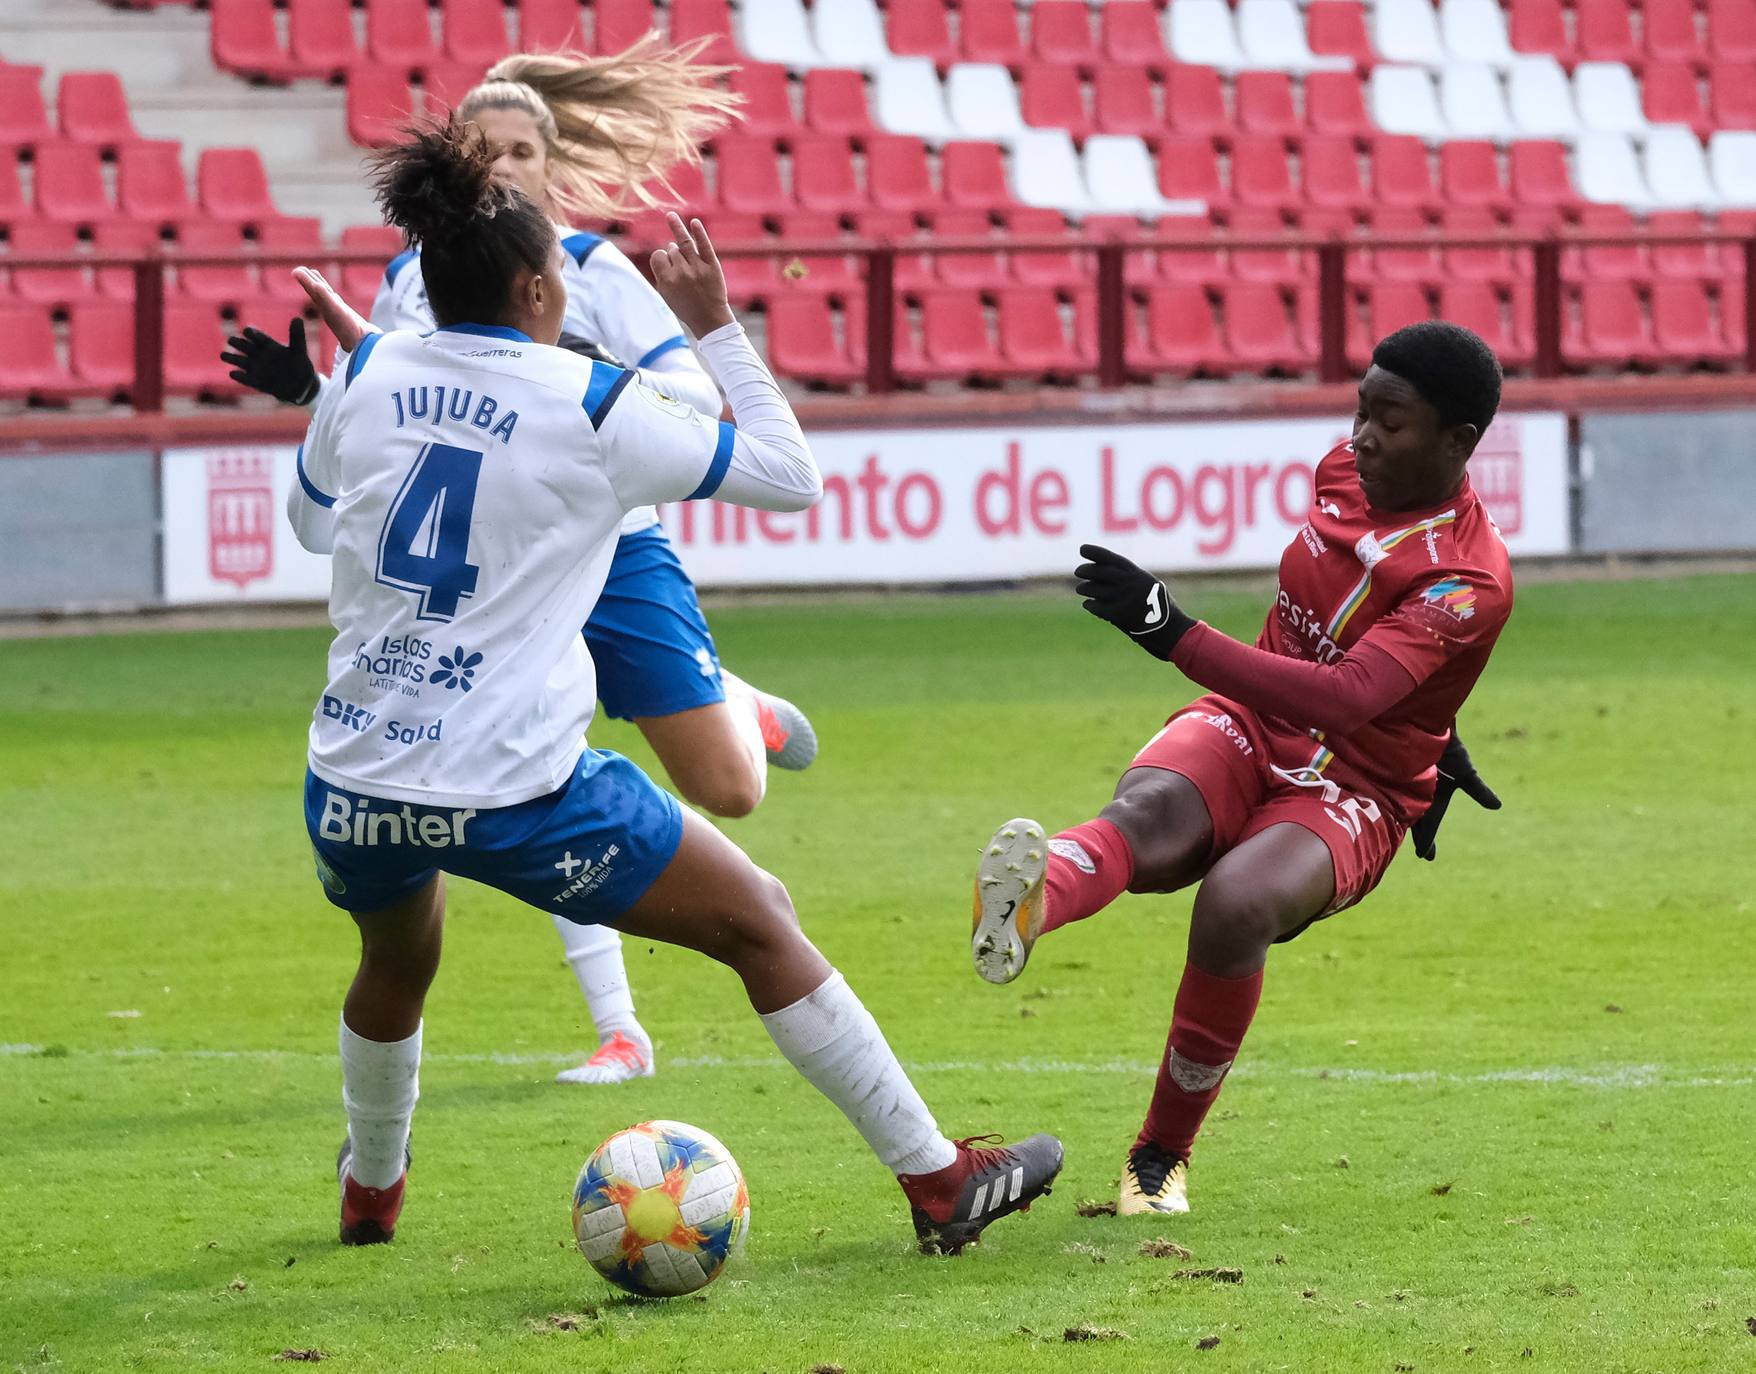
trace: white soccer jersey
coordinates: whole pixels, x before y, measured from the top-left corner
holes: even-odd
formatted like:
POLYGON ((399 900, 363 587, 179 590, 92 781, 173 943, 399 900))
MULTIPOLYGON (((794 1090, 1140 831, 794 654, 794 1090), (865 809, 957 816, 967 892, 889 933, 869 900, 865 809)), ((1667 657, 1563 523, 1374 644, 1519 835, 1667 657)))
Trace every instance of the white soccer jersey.
MULTIPOLYGON (((564 273, 568 297, 564 329, 593 341, 639 371, 663 391, 716 418, 723 408, 720 392, 689 348, 680 322, 631 261, 615 245, 599 235, 555 225, 568 263, 564 273)), ((413 329, 424 333, 435 327, 415 249, 408 250, 390 261, 371 310, 371 322, 383 330, 413 329)), ((631 511, 622 523, 623 532, 633 532, 659 523, 656 512, 650 506, 631 511)))
POLYGON ((596 702, 595 672, 580 632, 601 591, 625 512, 644 504, 713 496, 770 510, 802 509, 820 494, 816 468, 790 409, 737 324, 716 331, 701 343, 738 404, 743 432, 645 386, 631 372, 540 344, 504 327, 461 325, 423 335, 399 332, 368 335, 325 390, 302 446, 288 512, 303 545, 333 555, 328 683, 310 729, 310 768, 327 783, 390 799, 446 806, 504 806, 548 794, 568 779, 596 702))

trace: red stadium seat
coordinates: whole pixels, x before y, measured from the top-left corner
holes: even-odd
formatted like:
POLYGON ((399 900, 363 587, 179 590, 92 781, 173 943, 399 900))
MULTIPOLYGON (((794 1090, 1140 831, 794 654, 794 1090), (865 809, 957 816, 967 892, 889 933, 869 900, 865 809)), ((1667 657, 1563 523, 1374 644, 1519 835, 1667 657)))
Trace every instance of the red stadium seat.
POLYGON ((1205 218, 1177 216, 1162 218, 1151 230, 1156 237, 1202 244, 1202 248, 1179 249, 1163 248, 1156 252, 1156 270, 1158 278, 1164 282, 1210 284, 1225 280, 1227 273, 1220 249, 1214 246, 1215 230, 1205 218))
POLYGON ((488 68, 482 64, 447 61, 430 63, 423 73, 422 86, 422 99, 424 115, 431 118, 443 119, 466 97, 469 91, 482 82, 488 68))
POLYGON ((1578 59, 1572 36, 1568 32, 1560 0, 1510 0, 1508 16, 1509 38, 1514 49, 1521 53, 1548 55, 1570 65, 1578 59))
POLYGON ((438 58, 438 52, 433 38, 426 0, 372 0, 367 9, 366 53, 370 60, 381 64, 417 70, 438 58))
MULTIPOLYGON (((1009 278, 1001 242, 997 240, 992 253, 946 252, 935 254, 934 267, 937 280, 944 285, 991 291, 1005 285, 1009 278)), ((991 221, 985 211, 945 210, 934 216, 932 232, 936 238, 988 238, 993 234, 991 221)))
POLYGON ((1228 207, 1234 197, 1221 185, 1218 160, 1212 140, 1204 136, 1171 135, 1160 140, 1156 155, 1160 191, 1168 199, 1189 199, 1203 201, 1211 209, 1228 207))
POLYGON ((1097 65, 1098 53, 1092 30, 1090 9, 1083 0, 1037 0, 1029 8, 1031 19, 1031 53, 1037 61, 1076 64, 1088 71, 1097 65))
POLYGON ((342 232, 342 247, 349 250, 372 251, 378 255, 376 261, 343 265, 341 272, 341 291, 345 299, 368 313, 383 279, 388 262, 403 250, 405 246, 400 232, 387 226, 353 226, 342 232))
POLYGON ((1691 278, 1672 279, 1660 278, 1653 283, 1651 300, 1652 332, 1656 352, 1666 362, 1726 362, 1736 355, 1721 330, 1715 327, 1711 304, 1702 282, 1691 278))
POLYGON ((1116 65, 1103 68, 1093 83, 1095 127, 1100 132, 1155 139, 1164 132, 1165 123, 1155 104, 1151 78, 1145 68, 1116 65))
POLYGON ((778 374, 807 382, 845 387, 864 376, 864 351, 861 347, 861 362, 851 360, 847 346, 838 340, 828 300, 821 296, 791 295, 774 300, 766 311, 769 360, 778 374))
POLYGON ((414 103, 406 73, 402 68, 362 63, 350 69, 347 76, 346 119, 349 136, 355 143, 369 148, 385 147, 400 141, 403 129, 413 120, 414 103))
MULTIPOLYGON (((697 60, 715 64, 734 64, 741 60, 733 32, 728 0, 671 0, 669 37, 673 43, 682 43, 704 38, 710 40, 697 60)), ((651 0, 611 0, 596 7, 594 48, 598 53, 609 54, 621 52, 656 25, 651 0)))
MULTIPOLYGON (((160 244, 160 238, 157 226, 130 220, 117 220, 95 226, 93 233, 93 247, 101 253, 143 256, 160 244)), ((96 268, 96 285, 99 296, 112 301, 131 302, 135 297, 135 269, 130 265, 96 268)))
POLYGON ((295 265, 318 265, 321 258, 322 241, 321 220, 310 217, 282 217, 264 222, 258 227, 257 244, 264 253, 295 253, 300 255, 301 262, 264 263, 260 268, 262 299, 298 310, 305 308, 307 297, 292 275, 295 265))
MULTIPOLYGON (((722 264, 731 300, 742 305, 767 299, 780 283, 778 265, 773 256, 722 256, 722 264)), ((770 242, 761 216, 746 214, 722 213, 715 217, 712 230, 717 244, 725 247, 758 245, 770 242)))
POLYGON ((1370 365, 1371 353, 1379 340, 1405 326, 1432 318, 1432 311, 1423 287, 1407 282, 1377 282, 1367 288, 1363 296, 1364 313, 1350 312, 1346 349, 1350 367, 1362 372, 1370 365))
POLYGON ((1248 71, 1237 74, 1234 84, 1238 127, 1246 133, 1287 138, 1296 137, 1305 130, 1294 105, 1291 81, 1284 72, 1248 71))
POLYGON ((1069 378, 1081 371, 1081 362, 1063 324, 1059 303, 1051 289, 1013 286, 998 292, 998 324, 999 350, 1007 372, 1021 376, 1069 378))
MULTIPOLYGON (((772 140, 753 136, 727 135, 717 140, 718 198, 721 207, 734 212, 760 215, 787 207, 788 199, 782 186, 779 160, 772 140)), ((810 178, 801 165, 801 155, 795 154, 794 183, 801 187, 809 184, 810 178)), ((848 174, 852 175, 850 158, 848 174)))
MULTIPOLYGON (((1089 272, 1083 268, 1071 250, 1039 249, 1013 252, 1010 256, 1010 269, 1014 279, 1024 284, 1071 287, 1089 279, 1089 272)), ((1052 209, 1019 207, 1008 211, 1006 216, 1007 228, 1013 237, 1023 239, 1064 239, 1070 237, 1066 221, 1060 212, 1052 209)))
MULTIPOLYGON (((1383 280, 1426 284, 1436 282, 1442 275, 1435 250, 1423 247, 1386 247, 1373 250, 1370 256, 1371 270, 1374 276, 1383 280)), ((1422 211, 1412 207, 1398 206, 1380 206, 1372 213, 1371 226, 1374 233, 1388 235, 1411 235, 1424 233, 1432 228, 1422 211)))
MULTIPOLYGON (((1612 243, 1593 245, 1564 251, 1562 261, 1562 273, 1568 280, 1587 281, 1624 280, 1643 282, 1651 279, 1651 267, 1646 248, 1636 243, 1612 243)), ((1589 205, 1581 211, 1579 225, 1581 232, 1632 236, 1638 228, 1634 215, 1624 207, 1613 205, 1589 205)))
POLYGON ((863 137, 876 131, 870 111, 865 74, 857 70, 824 68, 807 71, 804 77, 804 124, 816 133, 863 137))
POLYGON ((898 375, 907 375, 910 380, 924 381, 935 377, 994 378, 1006 371, 989 330, 980 296, 970 291, 932 290, 921 294, 921 321, 925 367, 910 365, 906 373, 899 359, 898 375))
MULTIPOLYGON (((1313 133, 1346 136, 1357 140, 1366 138, 1377 130, 1365 104, 1363 83, 1352 72, 1313 72, 1305 78, 1305 106, 1307 123, 1313 133)), ((1318 0, 1329 4, 1332 0, 1318 0)))
MULTIPOLYGON (((359 59, 359 49, 352 21, 349 0, 289 0, 289 59, 300 73, 332 80, 349 70, 359 59)), ((351 108, 353 81, 349 78, 351 108)), ((355 136, 356 143, 364 141, 355 136)))
POLYGON ((1580 289, 1578 317, 1569 320, 1563 330, 1563 351, 1568 364, 1618 366, 1649 364, 1657 352, 1649 322, 1640 304, 1636 286, 1630 281, 1587 281, 1580 289))
POLYGON ((1338 135, 1312 135, 1304 140, 1301 151, 1302 187, 1306 200, 1310 205, 1362 211, 1373 202, 1363 179, 1360 159, 1352 139, 1338 135))
MULTIPOLYGON (((234 305, 258 295, 257 279, 249 267, 240 261, 236 264, 177 266, 175 291, 187 299, 234 305)), ((237 253, 246 244, 238 224, 196 219, 180 227, 176 243, 179 252, 186 254, 217 253, 237 253)))
MULTIPOLYGON (((795 142, 793 153, 793 193, 800 209, 845 213, 861 207, 867 200, 858 182, 848 141, 838 136, 811 133, 801 135, 795 142)), ((722 189, 724 163, 722 158, 722 189)))
POLYGON ((442 9, 443 49, 445 56, 453 62, 489 67, 511 51, 505 19, 505 7, 501 0, 444 0, 442 9))
POLYGON ((1353 61, 1357 71, 1364 73, 1377 63, 1376 50, 1368 34, 1363 6, 1354 0, 1314 0, 1306 9, 1307 39, 1312 51, 1320 55, 1345 57, 1353 61))
POLYGON ((1581 60, 1618 62, 1638 68, 1644 56, 1641 46, 1635 39, 1628 0, 1578 0, 1576 14, 1578 56, 1581 60))
POLYGON ((1237 137, 1233 142, 1231 168, 1231 191, 1238 205, 1262 206, 1288 210, 1299 203, 1299 195, 1293 184, 1287 153, 1280 139, 1268 136, 1244 134, 1237 137))
POLYGON ((1147 0, 1108 0, 1098 8, 1100 32, 1099 47, 1104 62, 1114 66, 1144 67, 1156 75, 1162 75, 1172 64, 1165 46, 1158 8, 1147 0))
POLYGON ((949 207, 990 211, 998 210, 1012 203, 1001 147, 993 143, 969 141, 951 141, 941 146, 940 164, 944 201, 949 207))
POLYGON ((889 242, 898 249, 894 262, 893 283, 898 290, 926 290, 938 285, 931 254, 924 250, 928 245, 912 215, 901 211, 870 209, 859 213, 855 224, 858 237, 889 242))
POLYGON ((1543 206, 1567 211, 1580 202, 1572 184, 1565 145, 1555 141, 1526 140, 1512 143, 1509 154, 1510 188, 1514 202, 1521 207, 1543 206))
POLYGON ((70 378, 59 363, 54 330, 46 306, 10 304, 0 305, 0 398, 40 400, 63 400, 69 393, 70 378))
POLYGON ((216 306, 207 302, 168 300, 165 307, 164 356, 164 381, 167 394, 215 399, 239 399, 243 389, 229 378, 229 368, 218 360, 228 333, 216 306))
POLYGON ((1149 288, 1146 299, 1146 326, 1142 348, 1128 350, 1131 370, 1169 373, 1182 376, 1223 368, 1227 350, 1222 342, 1208 295, 1200 286, 1184 282, 1159 284, 1149 288))
POLYGON ((783 65, 751 63, 735 69, 730 78, 730 89, 745 98, 738 127, 741 133, 777 138, 788 137, 798 131, 798 123, 792 104, 789 73, 783 65))
POLYGON ((0 154, 15 155, 20 149, 31 149, 44 142, 53 140, 55 136, 50 126, 41 92, 41 68, 0 65, 0 154))
POLYGON ((1372 142, 1373 189, 1375 198, 1380 205, 1410 207, 1425 210, 1437 208, 1440 198, 1433 179, 1433 170, 1426 145, 1416 136, 1379 136, 1372 142))
MULTIPOLYGON (((1235 278, 1249 282, 1283 284, 1302 280, 1307 270, 1304 254, 1292 249, 1247 248, 1227 250, 1230 274, 1235 278)), ((1232 236, 1241 239, 1278 237, 1287 234, 1287 226, 1280 212, 1270 207, 1239 206, 1232 213, 1228 228, 1232 236)))
POLYGON ((260 156, 253 148, 211 148, 201 152, 197 172, 197 195, 202 212, 214 218, 227 221, 258 223, 278 216, 260 156))
POLYGON ((1716 61, 1756 62, 1756 0, 1707 0, 1707 48, 1716 61))
POLYGON ((584 46, 582 23, 584 12, 579 0, 518 0, 518 47, 520 51, 582 50, 584 46))
POLYGON ((1756 63, 1714 63, 1710 73, 1710 128, 1733 130, 1756 130, 1756 63))
POLYGON ((963 0, 960 9, 960 46, 963 60, 971 62, 994 63, 1016 68, 1023 62, 1024 50, 1019 31, 1017 11, 1012 0, 963 0))
POLYGON ((160 227, 173 225, 191 216, 193 212, 184 180, 180 144, 172 141, 141 141, 125 147, 120 151, 117 182, 119 203, 122 213, 131 218, 152 223, 160 227))
POLYGON ((117 212, 106 196, 102 166, 98 149, 92 145, 58 141, 41 143, 35 153, 34 180, 36 209, 42 217, 67 223, 94 224, 117 218, 117 212))
POLYGON ((1508 325, 1500 296, 1490 284, 1479 281, 1452 281, 1441 284, 1439 310, 1441 318, 1469 329, 1482 338, 1508 368, 1525 366, 1529 354, 1520 349, 1508 325))
POLYGON ((33 217, 33 212, 25 197, 17 163, 12 159, 0 156, 0 225, 10 225, 33 217))
POLYGON ((1086 109, 1079 77, 1073 67, 1044 63, 1035 63, 1025 68, 1019 87, 1020 110, 1025 123, 1034 127, 1065 130, 1074 140, 1083 140, 1093 132, 1093 122, 1086 109))
MULTIPOLYGON (((693 163, 680 163, 671 167, 666 174, 664 187, 656 184, 648 186, 663 204, 676 207, 682 212, 698 212, 712 206, 713 198, 709 193, 703 166, 693 163)), ((669 231, 664 225, 663 213, 656 216, 658 231, 641 241, 655 243, 669 241, 669 231)))
POLYGON ((1511 208, 1511 196, 1501 177, 1498 151, 1493 143, 1477 140, 1452 140, 1440 146, 1440 186, 1446 202, 1451 205, 1484 206, 1502 210, 1511 208))
POLYGON ((1711 132, 1714 122, 1707 110, 1698 78, 1692 66, 1684 62, 1655 60, 1647 63, 1642 80, 1643 106, 1647 118, 1656 123, 1688 125, 1702 137, 1711 132))
POLYGON ((1235 282, 1222 289, 1223 333, 1232 361, 1250 370, 1303 371, 1312 360, 1308 349, 1297 336, 1281 288, 1264 282, 1235 282))
POLYGON ((74 306, 71 312, 69 339, 70 372, 75 383, 85 393, 123 400, 132 388, 135 368, 134 327, 133 311, 128 305, 111 302, 84 302, 74 306))
MULTIPOLYGON (((859 258, 846 254, 814 254, 799 256, 805 271, 804 277, 786 282, 785 289, 789 291, 806 291, 847 295, 865 291, 863 271, 859 258)), ((789 246, 812 241, 835 241, 843 237, 839 216, 820 212, 795 212, 784 216, 781 223, 781 239, 789 246)))
MULTIPOLYGON (((1143 236, 1143 229, 1139 219, 1129 214, 1105 214, 1087 216, 1080 226, 1087 237, 1100 242, 1111 241, 1133 244, 1143 236)), ((1154 274, 1152 253, 1146 249, 1130 247, 1124 257, 1125 278, 1130 283, 1141 283, 1151 280, 1154 274)))
POLYGON ((1709 55, 1702 45, 1701 36, 1697 29, 1695 8, 1691 0, 1645 0, 1642 11, 1644 55, 1648 60, 1703 65, 1709 55))
POLYGON ((942 0, 891 0, 886 12, 886 42, 891 52, 899 56, 927 57, 943 67, 957 61, 957 49, 951 37, 946 7, 942 0))
MULTIPOLYGON (((12 294, 21 301, 65 310, 75 302, 90 298, 95 293, 82 266, 72 265, 61 267, 12 268, 9 272, 12 294)), ((73 225, 46 221, 33 221, 14 225, 8 235, 8 256, 52 255, 73 254, 77 250, 78 236, 73 225)))
MULTIPOLYGON (((1714 243, 1703 241, 1693 243, 1657 244, 1650 249, 1654 279, 1694 277, 1705 279, 1714 278, 1721 273, 1719 248, 1714 243)), ((1646 221, 1647 229, 1654 233, 1700 233, 1706 229, 1704 217, 1696 211, 1666 211, 1649 214, 1646 221)))
POLYGON ((1178 64, 1172 66, 1167 74, 1164 91, 1165 123, 1179 134, 1207 137, 1230 135, 1235 129, 1227 106, 1219 72, 1209 67, 1178 64))
MULTIPOLYGON (((1511 249, 1490 247, 1448 247, 1442 251, 1443 276, 1454 280, 1506 284, 1518 274, 1514 253, 1511 249)), ((1449 234, 1493 236, 1503 229, 1495 211, 1484 205, 1464 205, 1447 208, 1443 229, 1449 234)))
POLYGON ((210 0, 210 55, 215 66, 245 77, 273 81, 284 81, 301 73, 281 45, 271 0, 210 0))

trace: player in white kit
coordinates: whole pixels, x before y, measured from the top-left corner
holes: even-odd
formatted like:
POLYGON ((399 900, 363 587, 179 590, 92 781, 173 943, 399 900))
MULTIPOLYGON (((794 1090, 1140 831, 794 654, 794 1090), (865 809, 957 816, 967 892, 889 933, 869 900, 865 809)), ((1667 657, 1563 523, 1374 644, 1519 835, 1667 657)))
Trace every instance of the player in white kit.
POLYGON ((350 352, 339 383, 326 388, 301 450, 288 512, 302 545, 332 554, 328 680, 312 720, 305 799, 308 830, 328 900, 353 914, 362 936, 362 959, 343 1006, 340 1042, 348 1133, 337 1160, 344 1244, 391 1240, 403 1204, 425 995, 438 966, 446 873, 475 878, 576 923, 611 922, 637 936, 698 949, 733 969, 782 1054, 850 1120, 903 1187, 923 1250, 956 1250, 1047 1191, 1063 1160, 1060 1142, 1041 1134, 1004 1149, 946 1139, 856 995, 802 933, 783 886, 626 760, 582 743, 594 700, 592 659, 577 631, 602 589, 624 513, 642 504, 713 497, 761 509, 802 510, 821 496, 819 471, 789 406, 728 309, 723 275, 700 223, 669 222, 676 241, 653 256, 654 277, 730 398, 736 429, 651 389, 632 372, 552 347, 566 318, 564 249, 541 209, 492 177, 493 152, 473 126, 452 124, 378 156, 377 188, 388 219, 419 244, 435 331, 372 333, 310 272, 299 274, 350 352))
MULTIPOLYGON (((684 799, 722 818, 749 814, 765 794, 767 764, 801 770, 816 756, 816 736, 804 714, 784 699, 756 690, 723 668, 696 594, 651 506, 642 506, 625 516, 602 594, 582 631, 597 668, 599 697, 608 716, 636 721, 684 799)), ((723 125, 738 101, 712 84, 724 70, 692 62, 703 41, 671 50, 653 34, 614 57, 516 55, 502 60, 457 104, 457 118, 478 124, 497 151, 495 176, 556 213, 603 221, 640 205, 639 181, 698 156, 697 145, 723 125)), ((557 224, 569 293, 561 344, 607 361, 622 361, 674 399, 717 419, 723 406, 719 390, 690 349, 675 315, 619 249, 601 236, 557 224)), ((562 1083, 612 1083, 653 1073, 653 1046, 636 1015, 618 934, 606 927, 578 925, 557 917, 555 923, 601 1042, 586 1062, 556 1075, 562 1083)), ((388 264, 370 318, 379 329, 431 331, 435 323, 414 248, 388 264)), ((307 369, 284 383, 294 399, 318 383, 302 348, 280 349, 284 366, 307 369)), ((242 352, 276 347, 246 331, 242 352)))

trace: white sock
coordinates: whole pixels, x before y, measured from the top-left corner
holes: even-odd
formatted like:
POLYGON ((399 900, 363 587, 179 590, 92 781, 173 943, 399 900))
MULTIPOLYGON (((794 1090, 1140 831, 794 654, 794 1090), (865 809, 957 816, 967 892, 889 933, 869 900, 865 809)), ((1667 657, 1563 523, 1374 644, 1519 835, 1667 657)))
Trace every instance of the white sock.
POLYGON ((566 958, 576 976, 600 1041, 605 1043, 616 1030, 647 1044, 648 1039, 636 1016, 631 990, 626 974, 621 938, 615 929, 600 925, 582 925, 559 916, 552 917, 563 944, 566 958))
POLYGON ((896 1174, 922 1174, 936 1171, 956 1162, 956 1149, 938 1128, 934 1118, 889 1047, 875 1021, 836 970, 822 985, 797 1003, 760 1017, 779 1049, 800 1073, 843 1112, 882 1162, 896 1174))
POLYGON ((720 675, 735 726, 750 755, 758 780, 759 796, 765 795, 768 760, 766 745, 762 736, 755 689, 734 674, 722 667, 720 675))
POLYGON ((411 1117, 419 1095, 418 1076, 422 1037, 421 1026, 405 1040, 387 1043, 368 1040, 352 1031, 342 1020, 340 1031, 340 1052, 343 1070, 343 1102, 347 1113, 351 1153, 350 1176, 364 1188, 386 1188, 403 1175, 411 1117))

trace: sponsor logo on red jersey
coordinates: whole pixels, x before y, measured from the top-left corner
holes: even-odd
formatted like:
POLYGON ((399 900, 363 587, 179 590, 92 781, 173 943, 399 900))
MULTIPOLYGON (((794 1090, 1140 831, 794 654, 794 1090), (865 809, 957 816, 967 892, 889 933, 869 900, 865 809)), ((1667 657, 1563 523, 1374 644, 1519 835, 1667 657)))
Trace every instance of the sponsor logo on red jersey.
POLYGON ((1443 612, 1460 622, 1470 619, 1475 615, 1476 595, 1474 589, 1460 578, 1450 577, 1435 583, 1422 592, 1423 602, 1429 607, 1443 612))

